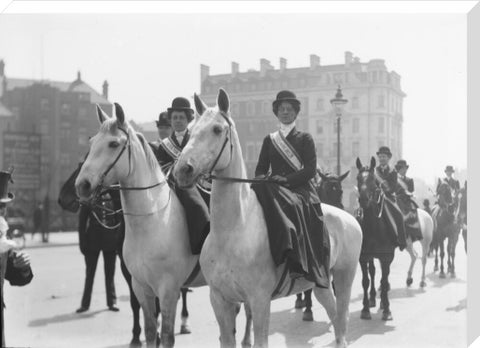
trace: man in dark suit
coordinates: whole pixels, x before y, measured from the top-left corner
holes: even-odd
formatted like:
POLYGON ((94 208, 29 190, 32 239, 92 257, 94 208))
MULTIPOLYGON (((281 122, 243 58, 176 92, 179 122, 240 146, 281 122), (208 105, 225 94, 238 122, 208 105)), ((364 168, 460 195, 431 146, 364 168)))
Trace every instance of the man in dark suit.
POLYGON ((170 121, 168 117, 168 113, 165 111, 160 113, 157 121, 155 121, 156 123, 158 134, 159 136, 158 140, 149 143, 149 144, 156 155, 160 145, 163 140, 164 139, 170 136, 172 132, 172 129, 170 121))
MULTIPOLYGON (((105 228, 102 224, 106 226, 114 226, 119 223, 117 215, 111 215, 105 210, 96 207, 92 208, 82 205, 80 209, 79 218, 79 239, 80 249, 85 258, 86 268, 86 274, 85 285, 81 303, 81 307, 77 310, 77 314, 87 311, 90 305, 94 278, 100 252, 103 252, 107 305, 110 311, 116 311, 120 310, 116 306, 116 294, 114 282, 114 278, 116 258, 116 250, 118 245, 119 233, 118 227, 113 229, 105 228)), ((114 208, 112 200, 108 191, 100 199, 100 204, 107 209, 113 210, 114 208)))
MULTIPOLYGON (((171 123, 173 132, 161 142, 156 153, 157 160, 165 173, 169 173, 170 170, 175 163, 182 150, 186 145, 190 136, 187 126, 193 119, 193 109, 191 109, 188 99, 181 97, 177 97, 172 102, 172 106, 167 109, 168 118, 171 123)), ((208 205, 196 186, 189 188, 179 188, 175 184, 172 176, 169 176, 170 185, 174 187, 177 196, 185 209, 190 239, 190 243, 193 254, 199 254, 204 241, 209 231, 210 224, 209 211, 208 205)))

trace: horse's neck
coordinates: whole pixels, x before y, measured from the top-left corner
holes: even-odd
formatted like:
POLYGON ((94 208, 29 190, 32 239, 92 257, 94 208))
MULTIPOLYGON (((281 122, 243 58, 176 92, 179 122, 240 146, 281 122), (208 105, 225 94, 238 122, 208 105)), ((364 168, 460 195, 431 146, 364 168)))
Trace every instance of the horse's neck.
MULTIPOLYGON (((211 204, 211 219, 212 231, 215 233, 219 232, 226 233, 235 227, 243 224, 247 218, 246 214, 248 202, 253 194, 248 183, 235 183, 219 180, 214 180, 212 184, 211 204)), ((239 142, 237 134, 232 132, 233 149, 231 161, 228 167, 216 172, 217 177, 225 177, 246 178, 246 170, 243 161, 239 142)))

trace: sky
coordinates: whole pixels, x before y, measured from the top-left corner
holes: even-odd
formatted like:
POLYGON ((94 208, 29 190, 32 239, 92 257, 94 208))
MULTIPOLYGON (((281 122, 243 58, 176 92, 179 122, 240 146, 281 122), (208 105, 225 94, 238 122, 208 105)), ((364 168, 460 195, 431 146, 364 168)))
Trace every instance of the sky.
POLYGON ((430 184, 435 177, 442 176, 445 165, 450 164, 460 170, 467 167, 467 138, 466 57, 467 51, 466 14, 206 14, 179 14, 44 14, 0 15, 0 59, 4 59, 7 77, 73 81, 80 69, 82 79, 100 92, 105 78, 110 84, 109 99, 122 105, 128 117, 139 123, 154 121, 160 112, 170 105, 172 99, 178 96, 192 96, 194 92, 200 92, 200 64, 209 65, 211 75, 229 73, 231 61, 239 62, 241 71, 259 68, 259 58, 266 58, 278 69, 279 56, 288 59, 288 68, 308 66, 310 53, 320 56, 322 65, 344 63, 344 51, 350 51, 364 63, 372 59, 384 59, 388 70, 401 74, 401 86, 406 95, 403 106, 403 155, 410 165, 409 176, 424 178, 430 184))

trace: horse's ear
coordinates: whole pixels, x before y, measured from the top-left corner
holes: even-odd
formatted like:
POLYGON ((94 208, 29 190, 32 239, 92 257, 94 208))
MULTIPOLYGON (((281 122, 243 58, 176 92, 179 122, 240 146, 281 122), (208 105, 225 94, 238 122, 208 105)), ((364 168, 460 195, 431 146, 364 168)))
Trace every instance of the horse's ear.
POLYGON ((359 157, 357 157, 356 161, 356 165, 358 170, 361 170, 363 166, 362 165, 361 161, 359 157))
POLYGON ((340 182, 342 181, 349 175, 350 171, 350 170, 344 173, 344 174, 339 177, 340 182))
POLYGON ((219 92, 217 99, 217 104, 220 110, 226 113, 228 113, 230 104, 228 94, 221 88, 220 87, 219 92))
POLYGON ((326 175, 322 173, 323 172, 319 169, 317 169, 317 171, 319 175, 322 179, 323 180, 327 181, 326 180, 328 179, 326 175))
POLYGON ((373 172, 376 166, 376 161, 374 157, 373 156, 371 157, 370 168, 369 168, 371 172, 373 172))
POLYGON ((101 108, 97 103, 96 105, 96 109, 99 122, 101 125, 105 120, 109 119, 109 117, 101 108))
POLYGON ((195 106, 197 113, 199 116, 203 115, 203 114, 207 108, 206 104, 202 101, 200 97, 195 93, 194 94, 194 100, 195 106))
POLYGON ((123 125, 125 122, 125 116, 124 112, 122 108, 118 103, 114 103, 115 109, 115 114, 117 119, 117 123, 120 125, 123 125))

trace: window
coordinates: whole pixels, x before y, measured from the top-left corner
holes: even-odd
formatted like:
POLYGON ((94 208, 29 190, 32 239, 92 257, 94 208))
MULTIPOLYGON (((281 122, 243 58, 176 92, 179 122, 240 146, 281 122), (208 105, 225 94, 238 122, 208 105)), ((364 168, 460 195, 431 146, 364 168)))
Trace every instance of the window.
POLYGON ((385 121, 384 117, 379 117, 378 122, 378 132, 380 133, 384 133, 385 129, 385 121))
POLYGON ((323 157, 324 153, 323 155, 324 148, 323 150, 323 143, 317 143, 316 145, 316 149, 317 157, 323 157))
POLYGON ((80 107, 78 111, 78 114, 79 118, 83 119, 84 118, 87 116, 87 109, 84 107, 80 107))
POLYGON ((247 116, 253 116, 255 112, 255 106, 254 102, 251 101, 247 103, 247 116))
POLYGON ((359 98, 357 97, 353 97, 352 100, 352 109, 358 109, 359 107, 359 98))
POLYGON ((271 110, 270 103, 267 101, 263 101, 262 104, 262 114, 265 115, 269 115, 271 110))
POLYGON ((359 133, 360 129, 360 120, 358 118, 354 118, 353 120, 352 127, 352 133, 359 133))
POLYGON ((316 123, 317 134, 323 134, 323 124, 322 120, 317 120, 316 123))
POLYGON ((385 96, 383 95, 379 95, 378 98, 378 102, 377 106, 380 108, 384 108, 385 104, 385 96))
POLYGON ((373 83, 377 82, 377 71, 374 71, 372 74, 372 82, 375 82, 373 83))
POLYGON ((64 115, 70 115, 71 107, 69 104, 65 103, 64 102, 61 106, 61 113, 64 115))
POLYGON ((49 99, 45 98, 42 98, 40 104, 40 106, 41 110, 46 111, 48 111, 50 108, 49 103, 49 99))
POLYGON ((316 106, 316 110, 319 111, 323 111, 324 109, 324 100, 323 98, 319 98, 318 100, 317 98, 316 106))
POLYGON ((358 157, 360 154, 360 143, 356 141, 352 143, 352 154, 354 157, 358 157))

